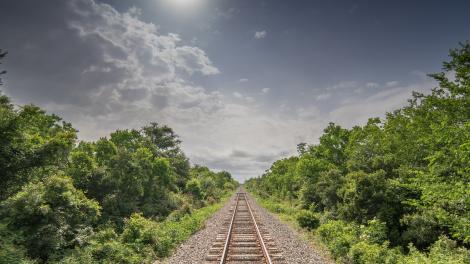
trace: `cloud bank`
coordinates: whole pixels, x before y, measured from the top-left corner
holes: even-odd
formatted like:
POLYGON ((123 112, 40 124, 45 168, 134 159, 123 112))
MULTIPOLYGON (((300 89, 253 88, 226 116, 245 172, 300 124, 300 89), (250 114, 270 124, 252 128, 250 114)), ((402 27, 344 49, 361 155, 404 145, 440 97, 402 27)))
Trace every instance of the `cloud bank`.
MULTIPOLYGON (((22 59, 12 61, 9 65, 12 69, 8 76, 7 93, 21 103, 33 102, 63 117, 78 129, 80 139, 95 140, 118 128, 138 128, 151 122, 156 122, 169 125, 182 137, 184 149, 193 163, 206 165, 214 169, 227 170, 240 180, 260 175, 275 160, 295 153, 296 144, 300 142, 315 142, 329 121, 333 121, 348 127, 365 122, 369 117, 384 113, 405 104, 412 90, 423 91, 432 86, 428 81, 413 85, 403 86, 393 81, 382 84, 371 82, 344 81, 326 88, 321 93, 308 95, 312 99, 307 105, 293 102, 266 104, 263 98, 275 96, 276 89, 258 87, 252 91, 234 91, 225 94, 216 90, 210 91, 193 80, 194 76, 209 78, 222 72, 202 49, 185 42, 183 36, 171 33, 162 34, 158 26, 142 20, 139 9, 133 8, 121 13, 109 5, 90 0, 74 0, 55 3, 29 3, 28 7, 51 12, 37 12, 32 16, 23 19, 31 20, 21 34, 5 41, 8 47, 20 44, 17 56, 22 59), (48 24, 50 28, 46 34, 41 34, 41 24, 33 21, 41 21, 48 24), (15 73, 15 69, 22 69, 21 74, 15 73)), ((266 31, 255 32, 255 39, 266 38, 266 31)), ((9 22, 14 24, 18 17, 9 17, 9 22)), ((249 79, 240 79, 238 83, 247 83, 249 79)))

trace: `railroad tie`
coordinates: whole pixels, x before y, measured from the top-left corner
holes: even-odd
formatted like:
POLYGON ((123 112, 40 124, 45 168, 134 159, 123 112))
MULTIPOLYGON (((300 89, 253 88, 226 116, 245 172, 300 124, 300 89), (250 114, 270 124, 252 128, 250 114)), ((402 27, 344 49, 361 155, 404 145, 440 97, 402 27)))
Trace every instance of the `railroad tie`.
POLYGON ((214 242, 205 259, 206 264, 223 264, 227 263, 234 264, 282 264, 286 263, 281 251, 276 246, 274 240, 260 220, 254 213, 247 196, 245 192, 238 192, 236 196, 234 204, 231 208, 228 217, 224 220, 224 224, 217 235, 214 242))

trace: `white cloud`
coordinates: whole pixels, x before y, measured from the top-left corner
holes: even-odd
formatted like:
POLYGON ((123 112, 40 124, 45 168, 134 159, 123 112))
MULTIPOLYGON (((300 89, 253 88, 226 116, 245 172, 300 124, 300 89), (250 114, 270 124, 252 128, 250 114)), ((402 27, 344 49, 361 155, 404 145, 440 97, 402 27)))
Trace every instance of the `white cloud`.
POLYGON ((367 84, 366 82, 366 87, 369 88, 374 88, 379 87, 379 84, 374 82, 368 82, 367 84))
MULTIPOLYGON (((90 0, 73 0, 67 10, 67 22, 54 24, 75 39, 68 42, 64 50, 57 50, 57 57, 66 57, 70 49, 87 52, 79 53, 83 63, 64 68, 60 76, 80 76, 67 80, 72 88, 65 85, 52 91, 74 100, 65 100, 58 97, 41 104, 47 109, 62 116, 80 130, 79 135, 80 139, 97 139, 116 129, 138 128, 151 122, 169 124, 183 140, 183 148, 193 162, 210 166, 215 169, 229 169, 238 180, 260 175, 274 160, 296 153, 296 144, 300 142, 315 143, 330 120, 345 126, 361 124, 369 117, 382 114, 386 111, 405 104, 412 89, 423 91, 426 85, 395 87, 386 91, 382 89, 369 93, 353 94, 354 90, 362 86, 356 82, 339 82, 317 99, 326 99, 328 93, 333 98, 327 102, 334 110, 320 109, 313 104, 307 105, 285 100, 271 107, 256 102, 254 98, 239 92, 224 94, 217 91, 209 91, 203 87, 189 81, 190 75, 201 75, 210 76, 220 72, 202 49, 182 44, 180 36, 175 34, 162 34, 156 25, 142 21, 139 17, 139 10, 135 8, 127 12, 119 12, 110 6, 90 0), (338 94, 345 94, 350 98, 348 102, 341 104, 338 94)), ((255 93, 267 93, 271 91, 266 88, 255 93)), ((45 87, 51 82, 41 82, 41 87, 45 87)))
POLYGON ((261 89, 261 91, 264 95, 265 94, 269 93, 271 89, 269 88, 265 88, 261 89))
POLYGON ((325 100, 329 99, 332 95, 331 93, 326 93, 322 94, 321 94, 317 96, 316 95, 316 100, 319 101, 325 100))
POLYGON ((203 50, 195 47, 180 45, 180 37, 175 34, 162 35, 158 33, 157 26, 142 21, 136 16, 140 13, 134 8, 125 13, 119 13, 109 5, 97 3, 91 0, 74 0, 72 6, 73 10, 80 16, 76 19, 70 22, 70 27, 76 30, 84 42, 99 48, 102 55, 102 65, 92 65, 83 72, 88 73, 95 69, 110 69, 106 72, 119 70, 122 78, 110 79, 89 96, 93 107, 88 107, 85 113, 92 114, 106 114, 124 109, 140 108, 149 109, 156 108, 160 110, 164 108, 180 109, 196 108, 205 112, 217 109, 220 98, 219 94, 206 92, 204 88, 190 85, 184 81, 186 73, 190 75, 197 73, 204 75, 218 74, 219 70, 214 66, 203 50), (147 96, 143 98, 133 105, 116 95, 122 94, 121 90, 129 94, 132 89, 140 89, 146 91, 147 96))
POLYGON ((343 104, 337 107, 328 114, 328 117, 331 121, 336 122, 346 127, 350 127, 357 125, 365 124, 370 117, 384 117, 386 112, 389 112, 399 108, 407 104, 407 99, 411 98, 412 91, 424 92, 429 91, 432 86, 433 88, 433 83, 429 81, 424 82, 406 86, 390 88, 385 90, 381 90, 374 93, 356 98, 349 98, 349 100, 343 104))
POLYGON ((233 92, 233 96, 240 99, 243 98, 245 97, 240 93, 238 92, 233 92))
POLYGON ((364 88, 360 87, 361 88, 355 88, 357 89, 353 90, 354 93, 359 94, 364 92, 365 91, 364 88))
POLYGON ((267 34, 266 30, 261 30, 263 31, 256 31, 254 35, 255 39, 262 39, 266 37, 267 35, 267 34))
POLYGON ((394 87, 398 85, 399 84, 398 81, 388 81, 390 82, 386 82, 385 85, 387 87, 394 87))
POLYGON ((245 78, 241 78, 243 79, 239 79, 240 84, 241 83, 248 82, 249 80, 245 78))
POLYGON ((232 94, 235 98, 247 101, 248 102, 254 102, 254 98, 249 96, 246 96, 238 92, 233 92, 232 94))
POLYGON ((331 91, 338 90, 349 89, 356 88, 358 84, 356 81, 341 81, 343 82, 339 82, 339 83, 329 87, 326 89, 331 91))
POLYGON ((310 106, 297 108, 296 113, 298 118, 302 120, 308 121, 313 120, 317 120, 321 117, 321 113, 317 106, 312 105, 310 106))
POLYGON ((413 70, 411 73, 411 74, 416 76, 424 80, 425 79, 429 78, 428 77, 426 73, 422 71, 418 70, 413 70))

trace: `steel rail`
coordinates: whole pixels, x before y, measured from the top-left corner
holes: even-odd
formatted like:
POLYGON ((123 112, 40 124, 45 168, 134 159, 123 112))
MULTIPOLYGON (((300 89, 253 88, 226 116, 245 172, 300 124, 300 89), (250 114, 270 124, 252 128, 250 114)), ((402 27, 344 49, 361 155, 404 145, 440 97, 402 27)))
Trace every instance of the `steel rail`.
POLYGON ((262 236, 256 221, 254 216, 250 205, 247 199, 246 193, 245 195, 245 200, 247 204, 248 208, 254 224, 258 237, 259 240, 262 248, 263 254, 266 260, 267 264, 272 264, 272 261, 270 257, 262 236))
POLYGON ((233 226, 234 221, 238 206, 239 201, 239 197, 240 193, 237 193, 236 202, 233 214, 232 215, 232 216, 229 228, 227 233, 227 237, 225 243, 222 257, 219 263, 222 264, 224 264, 227 256, 228 252, 229 245, 232 232, 233 226))

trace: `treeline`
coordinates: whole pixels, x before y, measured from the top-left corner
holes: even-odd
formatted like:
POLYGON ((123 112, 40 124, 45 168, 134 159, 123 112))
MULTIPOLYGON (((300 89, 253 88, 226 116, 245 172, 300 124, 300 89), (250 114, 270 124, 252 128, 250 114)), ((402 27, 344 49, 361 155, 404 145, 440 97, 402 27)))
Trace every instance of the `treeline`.
POLYGON ((192 167, 180 147, 180 141, 171 128, 153 123, 138 130, 118 130, 95 142, 77 142, 77 132, 71 125, 55 115, 50 115, 35 105, 14 106, 7 97, 0 94, 0 263, 150 263, 160 257, 168 256, 173 248, 201 227, 205 219, 218 208, 217 202, 236 188, 237 184, 227 172, 212 172, 208 168, 198 166, 192 167))
POLYGON ((289 210, 288 204, 294 205, 299 225, 313 231, 330 250, 336 261, 346 263, 470 263, 470 158, 470 43, 466 42, 458 49, 450 51, 450 61, 443 64, 443 72, 429 75, 440 84, 428 95, 414 93, 407 106, 387 114, 384 119, 370 118, 366 125, 346 129, 332 123, 325 129, 317 144, 312 145, 298 144, 299 155, 276 161, 268 171, 259 178, 250 180, 245 184, 249 190, 270 201, 278 211, 289 210))

